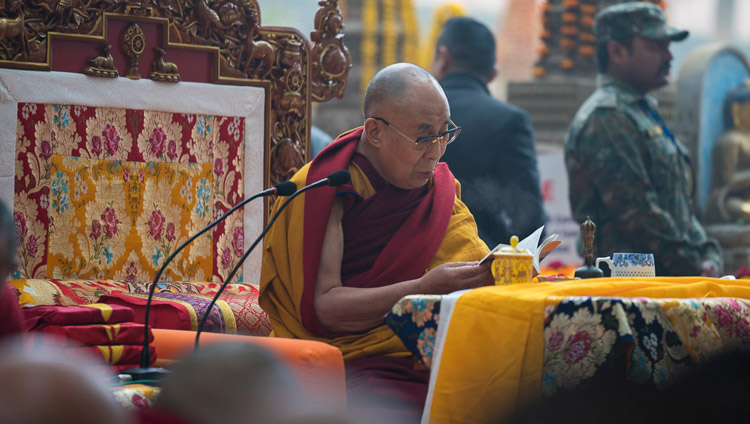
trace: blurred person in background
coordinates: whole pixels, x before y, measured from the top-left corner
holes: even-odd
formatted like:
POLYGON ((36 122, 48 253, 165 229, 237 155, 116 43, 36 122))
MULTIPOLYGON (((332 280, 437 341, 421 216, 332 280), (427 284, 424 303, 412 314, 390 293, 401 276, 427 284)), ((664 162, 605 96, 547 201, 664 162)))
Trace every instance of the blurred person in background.
POLYGON ((534 140, 530 118, 526 111, 492 97, 487 86, 498 73, 495 50, 495 39, 488 27, 470 17, 456 17, 446 23, 438 40, 432 68, 433 75, 440 81, 450 106, 451 118, 462 127, 462 132, 446 152, 442 159, 462 184, 462 198, 475 218, 481 238, 492 248, 499 243, 508 244, 511 236, 516 235, 523 239, 545 223, 546 217, 543 206, 534 140))
POLYGON ((668 26, 660 6, 645 2, 627 2, 602 9, 595 18, 594 27, 598 65, 597 89, 581 106, 570 125, 564 144, 566 165, 569 178, 569 196, 574 219, 582 223, 588 215, 597 225, 594 250, 602 257, 617 252, 641 252, 654 254, 657 275, 672 276, 688 275, 719 276, 722 268, 721 248, 716 241, 707 237, 693 210, 693 178, 688 150, 674 135, 661 117, 655 100, 646 93, 667 85, 672 57, 669 48, 670 42, 683 40, 689 35, 687 31, 668 26))
POLYGON ((47 348, 49 344, 40 339, 31 344, 29 339, 18 336, 14 338, 6 338, 0 347, 0 420, 2 424, 125 424, 133 422, 129 413, 117 403, 111 389, 107 384, 108 376, 105 372, 105 366, 101 361, 78 354, 72 354, 64 349, 47 348))
POLYGON ((9 277, 17 267, 16 256, 17 243, 15 223, 11 211, 5 202, 0 199, 0 339, 18 334, 24 331, 22 316, 18 301, 18 297, 13 288, 8 282, 9 277))
MULTIPOLYGON (((276 356, 262 347, 243 343, 222 343, 202 347, 174 365, 164 382, 152 408, 141 411, 139 420, 143 424, 171 423, 176 424, 245 424, 249 423, 270 424, 316 423, 347 424, 342 412, 325 403, 314 405, 308 402, 290 372, 276 356)), ((325 382, 321 382, 320 390, 325 391, 325 382)))

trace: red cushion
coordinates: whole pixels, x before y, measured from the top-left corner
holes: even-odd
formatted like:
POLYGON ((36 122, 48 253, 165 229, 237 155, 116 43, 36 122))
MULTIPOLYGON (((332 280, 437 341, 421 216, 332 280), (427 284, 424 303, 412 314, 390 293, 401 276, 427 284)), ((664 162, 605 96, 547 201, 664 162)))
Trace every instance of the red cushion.
POLYGON ((133 309, 125 305, 106 305, 99 303, 79 306, 40 306, 29 308, 23 308, 23 312, 26 328, 31 329, 43 324, 69 325, 82 324, 109 323, 119 323, 133 321, 133 309))
MULTIPOLYGON (((139 345, 143 343, 144 333, 144 325, 132 322, 116 324, 72 325, 41 325, 33 331, 58 336, 56 338, 44 339, 44 341, 53 343, 58 340, 59 344, 68 345, 109 345, 132 344, 139 345)), ((153 335, 149 329, 149 342, 153 342, 153 335)))
MULTIPOLYGON (((155 293, 152 300, 149 322, 151 328, 175 329, 180 330, 197 330, 198 325, 209 305, 211 297, 207 296, 183 293, 155 293)), ((204 331, 236 333, 236 324, 233 312, 225 302, 219 300, 213 308, 205 325, 204 331)), ((119 293, 101 296, 100 302, 113 305, 119 305, 131 307, 135 313, 134 322, 144 324, 147 299, 147 294, 129 294, 119 293)))
MULTIPOLYGON (((86 354, 92 354, 103 359, 107 364, 116 365, 122 365, 131 364, 135 366, 140 363, 143 347, 140 345, 96 345, 94 346, 86 346, 66 348, 66 350, 73 352, 78 352, 86 354)), ((149 363, 152 364, 155 362, 157 355, 157 348, 153 345, 149 347, 149 363)))

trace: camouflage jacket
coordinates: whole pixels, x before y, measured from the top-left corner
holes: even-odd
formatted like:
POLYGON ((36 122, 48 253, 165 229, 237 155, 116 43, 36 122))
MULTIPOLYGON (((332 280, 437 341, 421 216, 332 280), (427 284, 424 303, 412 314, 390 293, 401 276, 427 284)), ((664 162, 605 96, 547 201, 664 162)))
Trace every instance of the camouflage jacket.
POLYGON ((703 260, 712 260, 722 269, 721 251, 717 242, 707 237, 692 208, 692 177, 688 151, 672 134, 659 116, 655 98, 641 95, 620 81, 608 75, 600 74, 597 81, 597 89, 578 110, 565 139, 565 160, 569 178, 569 196, 574 219, 582 223, 588 215, 597 225, 594 242, 594 255, 606 256, 616 252, 654 253, 657 275, 700 275, 703 260))

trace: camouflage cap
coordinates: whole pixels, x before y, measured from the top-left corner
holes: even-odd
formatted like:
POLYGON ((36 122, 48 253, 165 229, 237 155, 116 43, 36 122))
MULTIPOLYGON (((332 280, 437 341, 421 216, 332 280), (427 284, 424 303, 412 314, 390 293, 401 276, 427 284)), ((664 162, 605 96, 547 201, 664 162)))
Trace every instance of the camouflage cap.
POLYGON ((594 24, 594 32, 598 43, 621 39, 632 35, 636 35, 653 40, 664 40, 679 41, 684 40, 690 32, 667 25, 662 9, 655 4, 639 1, 622 3, 607 7, 597 13, 594 24))

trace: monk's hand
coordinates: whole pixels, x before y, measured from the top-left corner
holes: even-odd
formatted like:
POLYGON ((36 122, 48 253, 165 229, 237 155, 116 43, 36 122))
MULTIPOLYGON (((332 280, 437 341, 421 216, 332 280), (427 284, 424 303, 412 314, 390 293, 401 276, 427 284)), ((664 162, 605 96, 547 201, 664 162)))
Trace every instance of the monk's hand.
POLYGON ((492 280, 490 269, 491 260, 482 265, 477 262, 456 262, 443 264, 431 270, 422 276, 420 280, 422 292, 426 294, 445 294, 460 290, 474 288, 485 285, 491 284, 492 280))

